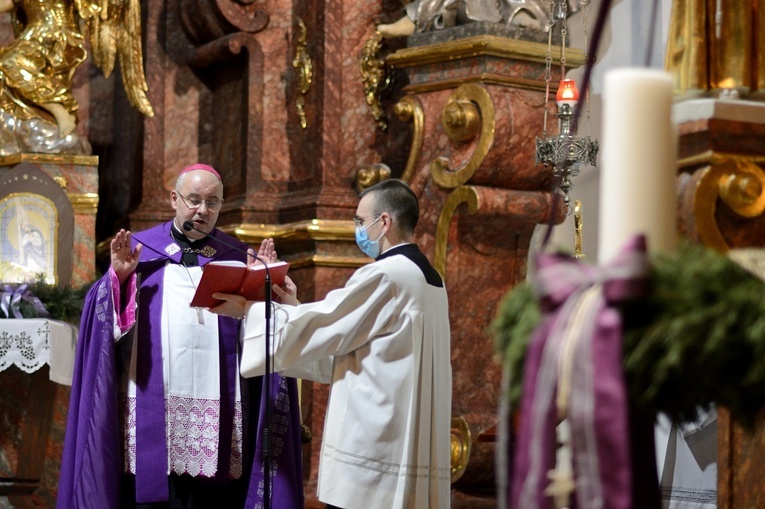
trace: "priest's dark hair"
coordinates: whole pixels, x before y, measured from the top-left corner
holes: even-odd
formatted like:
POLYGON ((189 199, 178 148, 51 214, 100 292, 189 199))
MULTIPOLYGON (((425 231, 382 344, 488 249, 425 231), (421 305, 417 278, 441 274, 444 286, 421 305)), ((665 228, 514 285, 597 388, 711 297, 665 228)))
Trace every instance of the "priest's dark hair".
POLYGON ((399 179, 386 179, 360 192, 359 199, 368 194, 374 194, 375 204, 375 214, 386 212, 392 216, 399 229, 402 233, 413 234, 419 218, 419 207, 418 198, 410 187, 403 181, 399 179))

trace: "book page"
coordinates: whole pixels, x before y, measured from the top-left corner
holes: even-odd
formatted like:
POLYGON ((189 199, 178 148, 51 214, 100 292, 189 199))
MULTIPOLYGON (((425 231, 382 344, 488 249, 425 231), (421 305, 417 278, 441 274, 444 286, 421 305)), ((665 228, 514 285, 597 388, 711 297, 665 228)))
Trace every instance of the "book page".
POLYGON ((221 261, 211 261, 205 265, 208 266, 213 265, 217 266, 246 267, 245 263, 237 260, 225 260, 221 261))

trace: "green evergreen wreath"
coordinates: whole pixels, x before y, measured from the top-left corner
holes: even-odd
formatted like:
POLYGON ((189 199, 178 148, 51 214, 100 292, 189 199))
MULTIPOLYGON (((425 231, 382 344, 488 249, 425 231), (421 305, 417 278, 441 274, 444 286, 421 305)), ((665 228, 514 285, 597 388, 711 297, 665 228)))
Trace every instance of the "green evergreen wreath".
MULTIPOLYGON (((629 397, 641 410, 652 413, 664 412, 677 423, 694 420, 699 409, 715 404, 729 409, 732 417, 746 426, 751 426, 765 405, 765 283, 725 256, 703 247, 685 244, 676 254, 659 256, 652 259, 648 296, 622 306, 624 367, 629 397)), ((530 286, 523 284, 513 289, 502 302, 498 315, 491 326, 498 353, 510 376, 509 399, 514 409, 520 401, 524 354, 532 333, 542 317, 530 286)))

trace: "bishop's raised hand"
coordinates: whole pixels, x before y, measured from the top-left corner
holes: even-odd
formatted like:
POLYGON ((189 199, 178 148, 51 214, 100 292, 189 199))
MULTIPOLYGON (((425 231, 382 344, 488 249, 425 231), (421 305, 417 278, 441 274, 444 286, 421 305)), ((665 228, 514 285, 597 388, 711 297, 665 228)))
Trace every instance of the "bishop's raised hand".
POLYGON ((254 257, 252 250, 249 250, 248 263, 249 266, 262 265, 262 260, 269 264, 276 262, 278 258, 275 248, 273 238, 267 238, 262 241, 257 254, 257 258, 254 257))
POLYGON ((118 278, 121 287, 128 278, 135 270, 137 266, 143 246, 139 244, 133 249, 131 245, 131 232, 121 229, 115 236, 110 245, 111 255, 111 266, 118 278))

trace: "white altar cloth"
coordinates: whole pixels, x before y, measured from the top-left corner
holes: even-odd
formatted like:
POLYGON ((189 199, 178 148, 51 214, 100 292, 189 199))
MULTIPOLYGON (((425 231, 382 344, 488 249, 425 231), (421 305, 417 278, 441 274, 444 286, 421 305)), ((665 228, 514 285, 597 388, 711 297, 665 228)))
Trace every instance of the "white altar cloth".
POLYGON ((717 505, 717 417, 716 408, 701 412, 697 422, 676 426, 664 414, 660 414, 655 429, 658 469, 663 509, 715 509, 717 505))
POLYGON ((77 328, 68 323, 49 319, 0 319, 0 372, 13 365, 25 372, 32 373, 39 369, 45 364, 50 364, 50 380, 63 385, 71 385, 77 337, 77 328))

